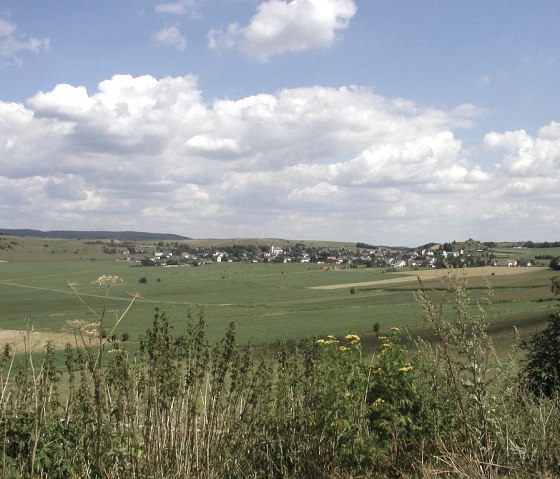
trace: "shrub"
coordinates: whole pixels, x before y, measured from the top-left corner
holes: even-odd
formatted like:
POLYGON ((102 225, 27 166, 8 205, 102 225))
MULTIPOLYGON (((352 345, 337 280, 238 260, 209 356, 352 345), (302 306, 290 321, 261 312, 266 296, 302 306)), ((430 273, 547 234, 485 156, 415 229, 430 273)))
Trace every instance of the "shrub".
MULTIPOLYGON (((425 321, 437 338, 437 342, 433 344, 418 342, 420 349, 418 359, 424 381, 425 397, 433 412, 426 415, 426 425, 439 450, 443 447, 442 462, 448 464, 464 459, 477 470, 480 477, 492 477, 497 444, 494 440, 493 429, 496 419, 496 407, 489 386, 492 379, 492 369, 498 363, 491 337, 487 334, 488 320, 486 310, 479 303, 472 306, 466 273, 449 270, 443 275, 444 294, 439 298, 422 289, 416 294, 416 298, 424 313, 425 321)), ((489 289, 485 302, 489 302, 493 293, 489 289)), ((463 473, 468 477, 471 473, 463 473)))
MULTIPOLYGON (((550 317, 548 327, 538 333, 528 342, 523 343, 522 347, 527 350, 527 355, 522 373, 522 382, 532 393, 538 396, 551 397, 560 391, 560 306, 556 306, 555 310, 550 317)), ((551 291, 556 295, 560 295, 560 278, 554 277, 552 280, 551 291)))
POLYGON ((368 403, 370 407, 369 420, 371 429, 377 440, 377 447, 383 452, 385 459, 384 467, 398 471, 412 470, 414 462, 418 454, 421 450, 424 439, 421 425, 423 421, 422 406, 422 399, 417 386, 416 373, 416 368, 408 358, 405 349, 400 343, 400 329, 391 327, 386 334, 378 337, 381 343, 377 364, 372 373, 372 378, 368 393, 368 403))
POLYGON ((139 279, 139 283, 142 284, 148 283, 146 282, 148 281, 146 277, 142 277, 139 279))

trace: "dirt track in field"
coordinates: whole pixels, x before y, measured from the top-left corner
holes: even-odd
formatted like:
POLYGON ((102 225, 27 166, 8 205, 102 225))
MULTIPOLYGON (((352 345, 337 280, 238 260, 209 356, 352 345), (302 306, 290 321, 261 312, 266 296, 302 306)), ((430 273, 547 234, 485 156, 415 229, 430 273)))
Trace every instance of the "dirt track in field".
MULTIPOLYGON (((446 270, 440 270, 433 269, 429 270, 423 270, 415 272, 405 271, 407 272, 389 273, 393 278, 380 280, 354 283, 338 284, 310 287, 310 289, 327 290, 341 289, 354 287, 373 286, 381 286, 393 284, 400 284, 408 282, 417 282, 418 278, 423 279, 432 279, 441 277, 445 274, 446 270), (392 275, 399 275, 397 278, 392 275)), ((535 268, 509 267, 495 267, 488 266, 476 268, 467 268, 459 272, 464 273, 469 277, 472 277, 497 276, 513 275, 534 272, 535 268)))

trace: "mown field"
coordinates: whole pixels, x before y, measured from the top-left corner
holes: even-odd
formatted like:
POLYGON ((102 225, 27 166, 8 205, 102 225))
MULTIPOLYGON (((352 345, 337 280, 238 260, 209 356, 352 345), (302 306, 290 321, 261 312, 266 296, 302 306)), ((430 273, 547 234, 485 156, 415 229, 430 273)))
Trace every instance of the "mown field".
MULTIPOLYGON (((23 330, 26 317, 37 332, 50 332, 50 338, 67 331, 66 322, 77 318, 92 322, 95 318, 69 293, 68 282, 75 283, 83 298, 98 312, 107 300, 107 327, 126 306, 130 293, 140 293, 141 297, 116 331, 119 336, 127 332, 132 342, 150 326, 155 306, 166 310, 177 335, 182 333, 188 314, 195 316, 202 311, 208 323, 208 333, 211 338, 221 338, 230 321, 235 321, 240 342, 263 343, 332 334, 358 333, 365 337, 373 337, 372 328, 376 322, 383 329, 393 326, 406 327, 420 333, 422 329, 422 317, 412 294, 419 286, 416 275, 421 274, 424 287, 438 291, 441 287, 440 272, 435 270, 400 273, 388 273, 383 270, 367 268, 324 271, 321 265, 291 264, 218 263, 197 267, 141 267, 122 261, 96 261, 0 262, 0 328, 7 330, 23 330), (109 299, 104 299, 104 288, 92 283, 101 275, 119 275, 125 283, 111 288, 109 299)), ((505 345, 511 342, 514 326, 528 336, 544 326, 551 306, 550 278, 555 274, 546 268, 487 268, 469 270, 473 299, 483 299, 487 283, 493 287, 493 303, 488 308, 497 340, 505 345)), ((62 345, 69 337, 58 335, 62 345)))

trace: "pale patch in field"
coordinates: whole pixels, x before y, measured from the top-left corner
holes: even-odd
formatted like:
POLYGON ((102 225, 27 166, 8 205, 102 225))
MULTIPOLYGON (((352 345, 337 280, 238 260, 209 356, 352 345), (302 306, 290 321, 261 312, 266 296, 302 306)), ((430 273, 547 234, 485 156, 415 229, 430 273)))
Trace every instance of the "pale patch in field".
MULTIPOLYGON (((363 282, 342 284, 338 284, 310 287, 310 289, 324 290, 341 289, 353 287, 393 284, 398 283, 417 282, 418 278, 423 279, 431 279, 440 277, 448 270, 440 269, 433 269, 414 272, 409 272, 411 271, 390 273, 401 276, 387 279, 363 282)), ((485 266, 487 267, 469 268, 458 270, 459 272, 464 273, 469 277, 483 277, 492 275, 497 276, 513 275, 525 273, 534 272, 535 268, 509 267, 495 267, 485 266)))
POLYGON ((24 353, 27 341, 27 352, 39 353, 44 352, 46 344, 51 342, 55 349, 64 349, 67 343, 74 344, 74 335, 66 332, 34 331, 30 332, 6 329, 0 329, 0 348, 7 344, 10 345, 15 353, 24 353))

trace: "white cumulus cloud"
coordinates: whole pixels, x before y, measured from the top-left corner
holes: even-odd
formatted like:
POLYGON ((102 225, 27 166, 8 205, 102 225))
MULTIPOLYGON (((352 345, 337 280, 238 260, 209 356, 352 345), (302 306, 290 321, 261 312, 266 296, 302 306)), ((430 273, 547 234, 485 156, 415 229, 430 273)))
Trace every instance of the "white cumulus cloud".
POLYGON ((352 17, 356 14, 357 8, 352 0, 269 0, 258 5, 257 12, 252 18, 247 26, 242 27, 235 23, 231 23, 225 28, 211 30, 208 35, 209 48, 224 48, 239 47, 248 55, 262 61, 267 61, 270 56, 287 52, 295 52, 328 47, 335 41, 339 32, 347 28, 352 17))
POLYGON ((536 177, 558 177, 560 164, 560 122, 551 122, 550 124, 540 129, 535 139, 524 130, 510 131, 503 133, 490 132, 484 137, 484 145, 491 150, 506 151, 505 159, 498 165, 499 172, 507 176, 536 177))

